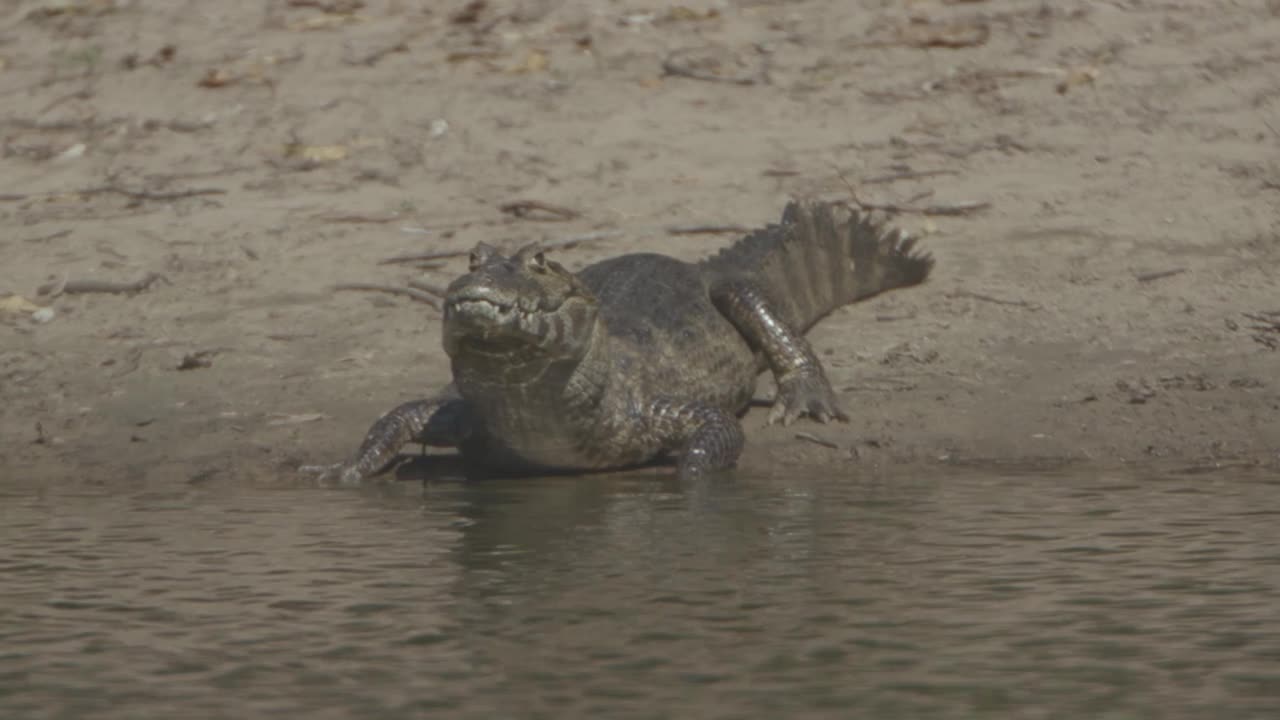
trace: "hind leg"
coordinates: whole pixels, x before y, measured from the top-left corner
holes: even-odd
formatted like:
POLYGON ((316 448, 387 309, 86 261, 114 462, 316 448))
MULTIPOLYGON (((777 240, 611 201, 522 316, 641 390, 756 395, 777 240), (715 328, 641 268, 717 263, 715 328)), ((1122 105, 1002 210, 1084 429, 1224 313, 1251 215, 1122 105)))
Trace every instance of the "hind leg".
POLYGON ((848 417, 840 407, 820 362, 809 343, 800 332, 788 325, 757 286, 746 280, 737 279, 724 282, 711 289, 712 301, 755 349, 763 354, 779 388, 767 422, 788 424, 805 414, 822 423, 834 420, 847 421, 848 417))

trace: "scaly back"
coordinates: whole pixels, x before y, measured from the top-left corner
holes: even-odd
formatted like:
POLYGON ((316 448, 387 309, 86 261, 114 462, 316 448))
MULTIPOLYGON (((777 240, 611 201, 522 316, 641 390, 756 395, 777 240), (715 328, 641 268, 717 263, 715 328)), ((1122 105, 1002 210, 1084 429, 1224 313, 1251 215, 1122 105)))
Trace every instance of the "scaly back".
POLYGON ((780 223, 755 231, 701 264, 713 278, 748 278, 759 286, 783 317, 802 333, 836 308, 888 290, 923 283, 935 263, 929 254, 913 252, 916 240, 839 203, 792 202, 787 205, 780 223))

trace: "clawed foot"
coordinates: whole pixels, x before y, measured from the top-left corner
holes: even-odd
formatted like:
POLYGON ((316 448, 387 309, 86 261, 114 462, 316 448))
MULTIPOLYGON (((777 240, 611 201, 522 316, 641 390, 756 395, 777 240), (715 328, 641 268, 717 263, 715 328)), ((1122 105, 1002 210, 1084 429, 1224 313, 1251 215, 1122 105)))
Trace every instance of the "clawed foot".
POLYGON ((788 425, 799 417, 806 415, 822 423, 827 423, 833 420, 848 421, 848 416, 839 406, 828 380, 821 374, 798 373, 779 380, 777 396, 768 418, 768 424, 780 423, 788 425))

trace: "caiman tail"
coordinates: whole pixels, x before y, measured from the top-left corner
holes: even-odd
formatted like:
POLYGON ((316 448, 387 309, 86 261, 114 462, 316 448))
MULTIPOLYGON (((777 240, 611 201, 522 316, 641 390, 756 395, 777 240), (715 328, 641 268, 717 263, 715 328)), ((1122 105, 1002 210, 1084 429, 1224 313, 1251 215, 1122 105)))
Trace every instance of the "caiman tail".
POLYGON ((919 284, 925 280, 935 263, 929 254, 914 252, 915 239, 840 204, 816 202, 790 202, 785 210, 781 221, 754 232, 702 263, 714 278, 748 278, 759 287, 788 322, 802 332, 838 307, 896 288, 919 284))

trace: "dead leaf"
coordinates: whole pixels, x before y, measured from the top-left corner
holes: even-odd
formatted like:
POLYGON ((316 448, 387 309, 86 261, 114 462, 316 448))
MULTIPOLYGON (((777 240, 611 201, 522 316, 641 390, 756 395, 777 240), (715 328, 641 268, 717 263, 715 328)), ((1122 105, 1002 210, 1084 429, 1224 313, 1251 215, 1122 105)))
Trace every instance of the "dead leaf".
POLYGON ((296 143, 289 143, 284 146, 283 153, 286 158, 294 158, 316 163, 333 162, 345 159, 350 152, 345 145, 307 145, 296 143))
POLYGON ((312 16, 293 23, 288 26, 289 31, 300 32, 330 30, 351 24, 363 21, 361 16, 353 14, 323 14, 312 16))
POLYGON ((34 304, 29 300, 19 295, 11 295, 6 297, 0 298, 0 314, 7 315, 29 315, 41 309, 41 306, 34 304))
POLYGON ((1100 75, 1100 71, 1097 67, 1091 66, 1085 66, 1067 70, 1065 77, 1056 85, 1056 91, 1060 94, 1065 94, 1073 87, 1080 85, 1091 84, 1096 81, 1100 75))
POLYGON ((239 81, 239 77, 233 73, 225 69, 219 68, 211 68, 206 73, 197 83, 199 87, 214 88, 221 88, 239 81))
POLYGON ((450 16, 450 22, 454 24, 472 24, 476 23, 488 4, 486 0, 470 0, 460 9, 450 16))
POLYGON ((662 20, 667 22, 690 21, 700 21, 714 19, 720 16, 718 9, 712 8, 703 11, 699 11, 683 6, 674 6, 668 12, 662 20))
POLYGON ((451 52, 445 57, 448 63, 455 64, 471 60, 481 60, 488 61, 495 60, 503 56, 498 51, 484 50, 461 50, 451 52))
POLYGON ((939 22, 917 21, 899 31, 899 41, 910 46, 920 48, 929 48, 934 47, 956 49, 983 45, 990 37, 990 27, 986 23, 975 21, 939 22))
POLYGON ((550 62, 549 55, 544 51, 536 49, 530 51, 524 61, 509 69, 509 72, 518 74, 525 73, 532 73, 544 71, 549 67, 550 62))

